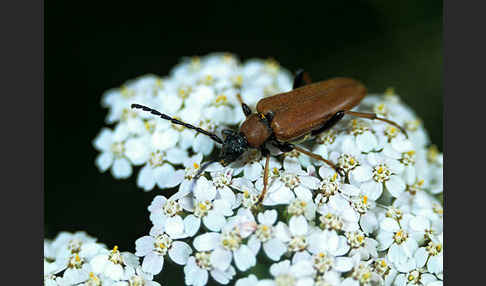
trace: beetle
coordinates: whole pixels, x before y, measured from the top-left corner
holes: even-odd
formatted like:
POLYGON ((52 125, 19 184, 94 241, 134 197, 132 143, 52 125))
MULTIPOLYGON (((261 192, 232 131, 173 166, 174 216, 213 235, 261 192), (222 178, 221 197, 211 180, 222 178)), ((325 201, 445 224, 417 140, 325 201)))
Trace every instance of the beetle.
MULTIPOLYGON (((292 90, 261 99, 256 106, 257 112, 253 113, 248 105, 243 102, 239 93, 237 96, 246 117, 238 131, 227 129, 222 131, 224 140, 215 134, 176 119, 144 105, 132 104, 131 107, 149 112, 164 119, 206 135, 216 142, 222 145, 219 160, 222 165, 226 166, 236 160, 249 148, 258 148, 266 159, 264 171, 263 189, 258 199, 257 205, 262 202, 265 197, 268 184, 270 152, 265 144, 271 144, 283 152, 289 152, 295 150, 327 164, 341 174, 340 168, 332 162, 316 154, 297 146, 298 143, 305 141, 331 128, 346 115, 378 120, 386 122, 397 127, 406 135, 405 130, 395 122, 379 117, 374 113, 355 112, 350 110, 358 105, 366 95, 367 91, 364 85, 358 81, 350 78, 335 78, 320 82, 312 83, 309 74, 299 69, 294 79, 292 90)), ((203 168, 201 168, 195 178, 202 173, 203 168)))

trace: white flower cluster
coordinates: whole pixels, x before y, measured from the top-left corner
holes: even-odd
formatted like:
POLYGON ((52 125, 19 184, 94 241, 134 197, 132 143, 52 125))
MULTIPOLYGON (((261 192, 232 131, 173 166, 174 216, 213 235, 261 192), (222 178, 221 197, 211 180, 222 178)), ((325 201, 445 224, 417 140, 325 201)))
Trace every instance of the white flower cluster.
POLYGON ((166 258, 184 267, 186 285, 206 285, 210 278, 221 284, 234 284, 238 286, 295 285, 442 285, 443 274, 442 203, 442 154, 430 142, 420 120, 390 89, 383 94, 367 96, 356 110, 375 113, 406 128, 408 138, 391 124, 346 116, 334 127, 308 142, 305 147, 337 164, 344 174, 339 174, 325 164, 293 151, 283 154, 272 150, 268 191, 261 205, 256 205, 263 186, 263 172, 265 161, 258 150, 249 150, 237 161, 225 167, 217 163, 210 165, 197 180, 193 180, 205 159, 216 156, 215 144, 206 136, 139 110, 130 110, 131 103, 145 104, 169 115, 218 134, 226 126, 237 128, 244 116, 236 96, 239 92, 245 102, 253 109, 260 98, 292 89, 292 75, 274 61, 251 60, 241 64, 233 55, 213 54, 204 57, 187 59, 173 69, 169 77, 146 76, 128 83, 122 87, 108 92, 103 99, 103 104, 109 108, 107 123, 115 124, 114 129, 103 129, 93 143, 101 152, 95 163, 103 171, 111 168, 114 178, 126 178, 132 174, 132 166, 143 166, 138 174, 137 183, 143 190, 179 188, 170 198, 158 194, 148 208, 153 226, 149 233, 136 241, 136 256, 143 257, 141 271, 153 275, 161 273, 166 258), (269 265, 266 277, 253 270, 269 265))
POLYGON ((115 245, 112 250, 108 250, 105 245, 98 242, 96 238, 90 236, 85 233, 80 231, 75 233, 63 232, 59 233, 55 239, 51 240, 44 239, 44 285, 49 286, 81 285, 84 286, 127 286, 131 285, 160 286, 159 283, 152 281, 153 275, 145 272, 141 269, 139 258, 134 254, 127 252, 120 252, 115 245))

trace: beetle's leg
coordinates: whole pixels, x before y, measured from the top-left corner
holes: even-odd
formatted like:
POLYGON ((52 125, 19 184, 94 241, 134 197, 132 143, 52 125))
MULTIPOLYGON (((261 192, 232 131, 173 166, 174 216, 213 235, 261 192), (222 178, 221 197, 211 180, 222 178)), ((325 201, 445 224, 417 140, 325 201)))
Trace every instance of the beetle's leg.
POLYGON ((335 114, 321 127, 320 128, 313 131, 311 133, 312 136, 315 136, 334 126, 337 122, 343 118, 344 114, 344 112, 342 111, 340 111, 335 114))
POLYGON ((273 145, 279 149, 281 151, 286 153, 292 151, 294 149, 294 145, 287 142, 281 142, 274 140, 276 141, 272 141, 272 145, 273 145))
POLYGON ((408 135, 405 129, 395 122, 384 118, 379 117, 374 113, 352 112, 354 111, 344 111, 345 114, 347 114, 358 117, 370 119, 374 119, 382 121, 392 125, 396 127, 408 138, 408 135))
POLYGON ((311 83, 312 82, 310 77, 309 73, 304 71, 303 69, 299 69, 296 73, 293 84, 293 89, 295 89, 311 83))
POLYGON ((242 107, 243 113, 244 113, 246 117, 250 115, 252 112, 249 106, 243 102, 243 101, 241 97, 240 93, 238 93, 237 96, 237 98, 240 103, 242 107))
POLYGON ((314 159, 319 160, 324 162, 331 167, 338 173, 342 176, 344 176, 345 175, 342 169, 329 160, 326 159, 319 155, 306 150, 298 146, 294 145, 293 146, 295 150, 304 154, 314 159))
POLYGON ((257 206, 261 203, 262 203, 265 197, 267 190, 268 184, 269 170, 270 152, 268 149, 264 148, 261 149, 262 155, 266 157, 265 167, 264 170, 263 185, 263 189, 260 195, 256 204, 257 206))

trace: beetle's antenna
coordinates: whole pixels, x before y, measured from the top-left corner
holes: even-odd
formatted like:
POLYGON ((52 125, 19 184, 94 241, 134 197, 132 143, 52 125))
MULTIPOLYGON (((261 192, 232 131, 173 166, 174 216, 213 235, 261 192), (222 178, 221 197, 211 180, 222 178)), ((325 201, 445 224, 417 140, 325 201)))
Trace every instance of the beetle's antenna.
POLYGON ((218 143, 222 144, 223 142, 224 141, 215 134, 200 128, 173 118, 156 110, 149 107, 138 104, 133 104, 132 103, 131 108, 141 109, 150 113, 158 116, 162 118, 163 119, 168 120, 175 124, 181 125, 187 128, 192 129, 198 132, 206 135, 210 137, 210 138, 218 143))

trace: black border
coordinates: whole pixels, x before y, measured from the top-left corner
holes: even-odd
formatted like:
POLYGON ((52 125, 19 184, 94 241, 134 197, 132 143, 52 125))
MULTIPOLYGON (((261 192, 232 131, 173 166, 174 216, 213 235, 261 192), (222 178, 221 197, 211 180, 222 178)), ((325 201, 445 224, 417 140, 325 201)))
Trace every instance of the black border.
POLYGON ((44 105, 44 0, 39 1, 29 1, 27 6, 23 1, 3 1, 0 8, 1 59, 2 80, 1 123, 2 160, 3 172, 1 188, 3 197, 1 210, 2 224, 2 252, 8 271, 4 270, 4 278, 12 279, 12 283, 7 284, 38 285, 43 272, 42 259, 43 255, 44 185, 44 105))

